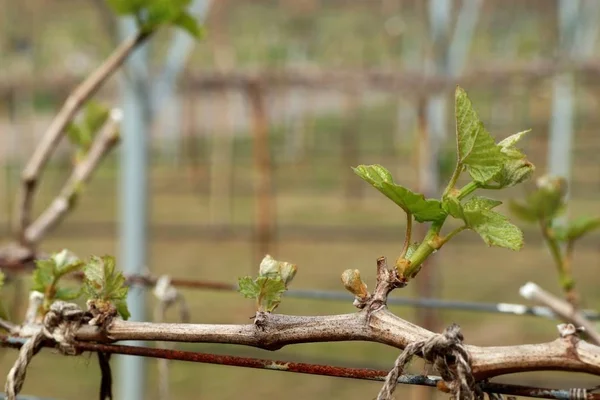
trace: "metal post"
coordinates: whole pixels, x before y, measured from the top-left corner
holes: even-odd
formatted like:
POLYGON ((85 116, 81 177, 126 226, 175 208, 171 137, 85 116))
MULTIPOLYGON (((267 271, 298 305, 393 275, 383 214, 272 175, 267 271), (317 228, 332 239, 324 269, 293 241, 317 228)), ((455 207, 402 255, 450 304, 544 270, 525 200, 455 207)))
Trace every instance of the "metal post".
MULTIPOLYGON (((124 116, 121 128, 120 165, 120 252, 119 263, 126 274, 144 273, 146 265, 147 237, 147 186, 147 150, 149 119, 148 75, 146 66, 147 50, 145 45, 130 56, 125 66, 128 70, 127 76, 122 76, 121 86, 122 106, 124 116)), ((144 390, 145 384, 145 363, 142 357, 122 356, 118 358, 120 370, 116 375, 118 399, 141 400, 145 398, 144 390)), ((132 321, 145 321, 145 295, 143 287, 132 285, 129 290, 128 305, 132 321)), ((120 21, 120 31, 123 37, 130 37, 136 30, 135 23, 131 19, 120 21)), ((143 342, 130 342, 131 345, 143 345, 143 342)))
MULTIPOLYGON (((575 102, 574 95, 574 77, 572 72, 568 71, 555 76, 553 83, 552 119, 550 130, 548 154, 548 170, 550 174, 563 177, 571 182, 572 147, 573 143, 575 102)), ((564 0, 559 0, 559 53, 563 60, 576 59, 582 60, 590 57, 593 52, 598 30, 596 26, 596 22, 600 11, 600 7, 598 1, 564 0)), ((558 223, 564 222, 564 217, 560 217, 558 223)))

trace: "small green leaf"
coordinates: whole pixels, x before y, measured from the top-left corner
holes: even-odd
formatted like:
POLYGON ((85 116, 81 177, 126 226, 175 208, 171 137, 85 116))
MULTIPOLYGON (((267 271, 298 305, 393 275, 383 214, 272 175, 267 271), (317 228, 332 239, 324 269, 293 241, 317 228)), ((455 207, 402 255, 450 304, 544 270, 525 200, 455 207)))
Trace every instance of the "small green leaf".
POLYGON ((258 299, 260 293, 260 289, 258 286, 250 276, 246 276, 238 279, 238 284, 239 288, 238 290, 244 297, 252 299, 258 299))
POLYGON ((588 217, 581 217, 569 222, 566 227, 555 227, 555 233, 558 240, 565 241, 572 241, 577 240, 583 236, 595 230, 600 229, 600 217, 596 217, 592 218, 588 217))
POLYGON ((58 300, 69 301, 77 299, 80 295, 81 294, 80 290, 75 289, 71 288, 57 288, 56 292, 55 293, 54 298, 58 300))
POLYGON ((480 235, 484 241, 489 246, 496 246, 510 249, 515 251, 522 248, 524 239, 522 231, 508 220, 505 216, 490 210, 484 210, 470 211, 465 208, 465 215, 469 223, 469 227, 480 235))
POLYGON ((285 284, 280 277, 275 278, 267 277, 257 277, 256 283, 260 289, 259 304, 268 312, 274 311, 280 303, 282 294, 287 290, 285 284))
POLYGON ((523 245, 523 235, 520 229, 514 225, 504 216, 492 210, 503 202, 496 200, 480 196, 474 196, 463 204, 459 203, 457 199, 453 197, 446 198, 444 204, 452 216, 465 222, 466 227, 478 233, 488 246, 495 246, 502 247, 514 250, 519 250, 523 245))
POLYGON ((117 300, 114 304, 117 311, 122 318, 124 320, 128 320, 131 316, 126 302, 125 300, 117 300))
POLYGON ((501 147, 501 151, 506 155, 507 159, 503 166, 501 171, 492 179, 498 183, 500 188, 510 187, 529 179, 535 170, 535 166, 527 160, 525 155, 520 150, 515 147, 518 142, 532 130, 526 130, 510 136, 503 140, 497 144, 501 147))
POLYGON ((173 23, 184 10, 181 1, 173 0, 151 0, 146 9, 147 14, 145 20, 146 28, 154 28, 160 25, 173 23))
POLYGON ((491 210, 496 207, 502 204, 502 201, 492 199, 481 196, 474 196, 464 203, 464 209, 466 211, 489 210, 491 210))
POLYGON ((92 299, 96 299, 111 302, 116 305, 116 301, 125 300, 129 289, 125 285, 125 278, 121 272, 116 270, 115 261, 113 257, 109 256, 98 257, 93 255, 84 268, 84 292, 92 299))
POLYGON ((1 290, 4 285, 5 280, 5 276, 3 272, 1 270, 0 273, 0 288, 1 290))
POLYGON ((404 187, 394 183, 391 175, 388 170, 379 165, 360 165, 352 170, 364 180, 373 186, 399 206, 406 212, 412 214, 418 222, 432 221, 436 221, 446 216, 446 212, 442 208, 441 201, 434 199, 425 199, 424 195, 415 193, 404 187))
POLYGON ((192 36, 197 39, 201 39, 204 33, 203 29, 201 27, 196 19, 187 12, 181 12, 178 17, 176 17, 173 23, 187 32, 192 36))
POLYGON ((527 129, 529 130, 522 131, 512 135, 504 139, 497 144, 503 149, 511 149, 515 148, 516 144, 527 134, 531 132, 531 129, 527 129))
POLYGON ((463 89, 457 86, 455 94, 455 104, 458 159, 458 164, 466 166, 467 170, 472 178, 477 182, 483 183, 491 179, 501 171, 503 163, 506 161, 506 157, 484 126, 473 107, 471 102, 466 93, 463 89))
POLYGON ((55 262, 50 259, 44 260, 35 260, 36 267, 32 275, 33 281, 32 290, 40 292, 45 293, 47 288, 54 282, 55 270, 55 262))
POLYGON ((281 296, 286 290, 286 286, 280 276, 273 277, 269 276, 260 276, 254 280, 250 276, 239 278, 238 283, 239 287, 238 291, 247 298, 256 299, 260 311, 272 312, 277 307, 281 301, 281 296))

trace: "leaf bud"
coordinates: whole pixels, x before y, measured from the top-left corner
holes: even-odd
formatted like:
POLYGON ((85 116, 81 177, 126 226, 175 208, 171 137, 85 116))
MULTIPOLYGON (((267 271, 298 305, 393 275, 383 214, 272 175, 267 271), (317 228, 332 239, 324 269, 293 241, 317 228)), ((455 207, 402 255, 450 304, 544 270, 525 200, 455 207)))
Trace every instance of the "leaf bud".
POLYGON ((367 285, 361 280, 359 269, 347 269, 341 274, 341 279, 346 289, 357 297, 361 299, 365 299, 369 294, 367 290, 367 285))

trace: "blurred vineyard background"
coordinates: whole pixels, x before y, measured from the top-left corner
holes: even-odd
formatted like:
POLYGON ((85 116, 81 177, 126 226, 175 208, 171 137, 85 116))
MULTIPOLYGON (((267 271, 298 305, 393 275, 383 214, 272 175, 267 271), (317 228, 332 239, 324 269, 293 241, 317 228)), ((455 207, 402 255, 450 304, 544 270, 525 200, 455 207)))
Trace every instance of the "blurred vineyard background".
MULTIPOLYGON (((234 283, 239 276, 254 273, 265 252, 300 266, 293 288, 342 290, 339 275, 345 268, 358 268, 373 286, 376 257, 384 255, 393 260, 403 245, 404 213, 352 173, 351 165, 377 163, 386 166, 400 183, 435 196, 453 164, 453 88, 458 83, 466 89, 487 128, 498 139, 531 127, 532 131, 521 147, 537 167, 536 178, 557 165, 568 165, 572 216, 600 214, 600 130, 600 62, 596 37, 600 13, 594 1, 582 2, 575 24, 585 26, 566 47, 583 51, 564 52, 560 1, 536 0, 455 1, 445 31, 433 1, 385 0, 376 1, 292 0, 268 1, 213 0, 206 14, 206 36, 179 59, 170 59, 173 31, 166 30, 156 35, 148 52, 146 85, 155 84, 166 60, 173 60, 177 86, 157 88, 158 105, 149 116, 149 251, 147 268, 153 273, 234 283), (578 63, 573 69, 573 129, 549 134, 569 116, 553 110, 557 66, 566 61, 578 63), (551 142, 572 133, 572 147, 551 154, 551 142), (252 77, 260 77, 258 91, 248 90, 252 77), (446 103, 440 114, 430 105, 446 103), (251 93, 265 95, 262 104, 251 93)), ((0 239, 8 241, 15 222, 15 201, 21 169, 53 116, 73 87, 108 55, 117 40, 117 23, 102 0, 1 0, 0 127, 0 239)), ((440 252, 417 283, 392 295, 492 302, 522 302, 517 289, 529 280, 559 294, 554 266, 535 226, 520 225, 525 233, 526 248, 519 252, 488 248, 475 233, 462 233, 440 252)), ((171 363, 171 398, 249 399, 270 398, 372 398, 380 387, 377 383, 199 364, 171 363)), ((81 256, 118 253, 118 156, 114 153, 104 162, 67 220, 43 244, 44 251, 72 250, 81 256)), ((503 345, 552 340, 557 335, 554 321, 531 317, 391 307, 398 315, 437 331, 452 322, 460 323, 468 344, 503 345)), ((201 351, 351 366, 389 369, 398 352, 379 345, 356 342, 291 346, 276 353, 241 347, 203 344, 180 346, 201 351)), ((44 352, 31 365, 23 393, 75 400, 96 392, 99 379, 96 363, 84 358, 67 358, 44 352)), ((238 294, 207 291, 183 291, 192 308, 193 323, 245 323, 253 313, 253 303, 238 294)), ((575 274, 586 307, 598 308, 599 235, 586 238, 577 248, 575 274)), ((45 173, 36 206, 38 214, 59 191, 72 166, 73 149, 66 140, 45 173)), ((277 312, 295 314, 352 313, 351 303, 286 299, 277 312)), ((504 377, 499 381, 547 386, 590 386, 586 376, 545 373, 504 377)), ((95 97, 100 101, 116 105, 123 77, 117 77, 95 97)), ((147 399, 157 399, 155 361, 148 361, 147 399)), ((431 389, 399 387, 398 398, 434 395, 431 389)), ((1 349, 0 373, 7 372, 16 352, 1 349)), ((523 186, 501 193, 502 200, 524 196, 523 186)), ((17 315, 24 313, 25 298, 15 299, 17 315)))

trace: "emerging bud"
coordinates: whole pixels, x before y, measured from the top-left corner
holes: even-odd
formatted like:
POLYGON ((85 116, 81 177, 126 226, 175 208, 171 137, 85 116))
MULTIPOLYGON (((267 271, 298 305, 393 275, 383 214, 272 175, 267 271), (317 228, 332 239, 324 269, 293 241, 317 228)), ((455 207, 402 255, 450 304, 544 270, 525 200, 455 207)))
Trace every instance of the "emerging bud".
POLYGON ((263 259, 260 264, 259 271, 259 276, 269 276, 274 277, 279 274, 279 263, 269 255, 267 254, 263 259))
POLYGON ((296 265, 286 262, 279 262, 280 268, 280 272, 281 278, 284 283, 287 287, 289 283, 293 280, 296 274, 297 270, 297 269, 296 265))
POLYGON ((279 276, 286 286, 293 280, 296 274, 297 270, 297 265, 282 261, 278 261, 274 259, 269 255, 266 255, 261 262, 259 269, 259 276, 263 276, 268 277, 275 278, 279 276))
POLYGON ((539 189, 544 190, 551 193, 555 193, 561 196, 561 197, 565 195, 567 190, 567 181, 562 177, 556 177, 548 175, 544 175, 537 179, 536 184, 539 189))
POLYGON ((60 252, 52 255, 52 259, 56 265, 57 270, 61 270, 68 265, 78 261, 78 259, 75 254, 66 249, 64 249, 60 252))
POLYGON ((367 290, 367 286, 361 279, 359 270, 355 269, 349 269, 342 272, 341 279, 346 289, 357 297, 361 299, 366 299, 369 294, 367 290))

